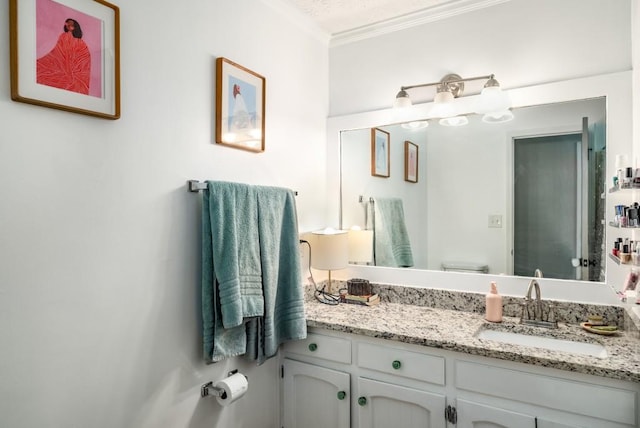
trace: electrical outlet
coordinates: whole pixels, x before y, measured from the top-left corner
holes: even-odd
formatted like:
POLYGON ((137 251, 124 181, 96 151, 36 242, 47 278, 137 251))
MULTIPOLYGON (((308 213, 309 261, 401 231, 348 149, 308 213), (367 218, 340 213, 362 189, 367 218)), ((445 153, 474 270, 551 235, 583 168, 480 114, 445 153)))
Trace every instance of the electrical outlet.
POLYGON ((488 220, 488 227, 491 228, 502 228, 502 215, 489 215, 488 220))

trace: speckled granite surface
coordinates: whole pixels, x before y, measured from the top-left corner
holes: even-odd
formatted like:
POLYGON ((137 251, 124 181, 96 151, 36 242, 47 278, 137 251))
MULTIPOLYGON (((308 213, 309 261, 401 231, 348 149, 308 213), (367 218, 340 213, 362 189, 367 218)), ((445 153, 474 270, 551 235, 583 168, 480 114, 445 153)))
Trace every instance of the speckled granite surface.
POLYGON ((559 309, 559 329, 547 329, 521 325, 514 312, 509 309, 510 302, 505 299, 505 317, 503 323, 491 323, 484 320, 484 296, 473 293, 461 293, 444 290, 424 289, 394 286, 390 287, 374 285, 374 290, 383 296, 382 303, 371 307, 346 304, 331 306, 320 303, 313 298, 312 288, 308 288, 306 307, 307 322, 308 326, 454 351, 605 377, 640 382, 640 342, 634 333, 622 330, 614 336, 596 335, 583 330, 579 324, 587 314, 601 310, 607 322, 622 327, 626 317, 624 308, 614 306, 605 307, 578 305, 577 313, 573 313, 571 307, 559 309), (538 348, 501 343, 496 341, 476 338, 475 334, 482 328, 504 330, 568 340, 601 344, 606 348, 607 358, 600 358, 538 348))

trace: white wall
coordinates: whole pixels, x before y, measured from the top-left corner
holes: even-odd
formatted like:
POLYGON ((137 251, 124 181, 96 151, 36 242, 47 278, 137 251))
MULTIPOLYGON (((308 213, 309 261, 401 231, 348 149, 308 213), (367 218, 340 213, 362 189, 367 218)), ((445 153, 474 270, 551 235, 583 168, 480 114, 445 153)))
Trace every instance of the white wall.
POLYGON ((122 119, 111 121, 10 101, 9 79, 8 2, 0 2, 0 16, 6 18, 0 40, 0 238, 0 426, 14 428, 49 427, 135 428, 278 427, 277 369, 274 359, 259 368, 236 359, 209 366, 202 364, 199 305, 199 243, 200 195, 186 192, 187 179, 215 179, 289 187, 298 191, 300 230, 324 226, 324 170, 328 100, 328 51, 326 41, 303 29, 307 22, 288 16, 258 0, 180 2, 161 0, 121 3, 122 119), (214 65, 216 56, 224 56, 266 77, 266 153, 256 154, 212 144, 214 129, 214 65), (221 378, 236 367, 250 376, 250 392, 240 401, 223 410, 213 399, 200 399, 200 384, 221 378))
MULTIPOLYGON (((390 107, 400 86, 438 81, 448 73, 456 73, 464 77, 469 77, 494 73, 503 87, 507 89, 590 76, 631 69, 631 0, 512 0, 494 6, 370 39, 334 47, 330 51, 330 116, 341 115, 390 107)), ((415 103, 426 101, 412 95, 415 103)))

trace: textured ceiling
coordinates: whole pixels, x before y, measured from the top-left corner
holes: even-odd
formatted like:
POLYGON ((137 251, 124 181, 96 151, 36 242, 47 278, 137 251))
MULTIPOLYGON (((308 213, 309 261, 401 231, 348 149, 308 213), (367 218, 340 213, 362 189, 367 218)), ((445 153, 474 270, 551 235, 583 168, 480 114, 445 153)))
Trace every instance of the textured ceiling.
POLYGON ((456 2, 451 0, 284 0, 310 17, 322 28, 330 34, 336 34, 387 20, 444 4, 456 2))

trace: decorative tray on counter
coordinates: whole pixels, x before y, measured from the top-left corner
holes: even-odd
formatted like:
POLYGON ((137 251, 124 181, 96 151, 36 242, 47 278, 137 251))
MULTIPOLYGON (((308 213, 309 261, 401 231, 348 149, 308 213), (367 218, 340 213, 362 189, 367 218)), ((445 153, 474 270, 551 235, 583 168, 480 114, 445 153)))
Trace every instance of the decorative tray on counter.
POLYGON ((608 336, 617 334, 618 330, 617 326, 595 325, 588 322, 579 323, 583 329, 587 331, 595 334, 604 335, 608 336))

